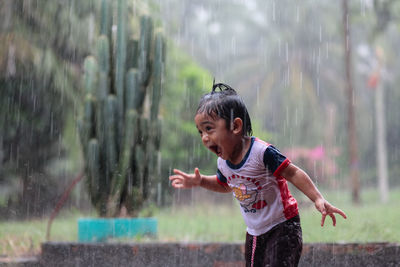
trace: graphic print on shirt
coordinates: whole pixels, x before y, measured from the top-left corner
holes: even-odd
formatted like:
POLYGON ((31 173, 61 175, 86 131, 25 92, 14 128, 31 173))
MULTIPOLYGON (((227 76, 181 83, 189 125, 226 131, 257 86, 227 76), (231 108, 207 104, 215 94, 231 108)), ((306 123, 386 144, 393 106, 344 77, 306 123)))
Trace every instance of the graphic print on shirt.
MULTIPOLYGON (((258 210, 262 209, 267 206, 267 202, 264 200, 258 198, 259 194, 258 190, 254 189, 255 190, 251 190, 245 183, 241 183, 237 186, 232 186, 231 184, 234 195, 239 201, 240 205, 246 213, 249 212, 254 213, 258 210)), ((253 179, 247 178, 249 179, 247 180, 255 180, 253 179)))
POLYGON ((234 164, 219 157, 217 161, 217 182, 224 187, 229 186, 232 190, 232 194, 239 202, 242 215, 247 226, 247 232, 255 237, 268 231, 278 224, 293 217, 298 214, 297 202, 290 193, 286 180, 282 175, 282 171, 291 163, 287 157, 280 153, 278 149, 267 143, 255 137, 251 137, 252 142, 248 151, 245 156, 239 164, 234 164))

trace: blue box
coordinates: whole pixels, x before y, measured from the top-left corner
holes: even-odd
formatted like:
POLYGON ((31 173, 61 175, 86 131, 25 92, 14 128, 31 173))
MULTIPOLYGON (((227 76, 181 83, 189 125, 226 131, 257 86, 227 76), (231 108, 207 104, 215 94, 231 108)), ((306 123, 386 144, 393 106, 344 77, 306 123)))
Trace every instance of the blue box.
POLYGON ((78 241, 83 242, 100 242, 105 241, 109 238, 119 238, 126 237, 131 238, 136 236, 153 235, 157 235, 157 231, 158 223, 155 218, 82 218, 78 220, 78 241))

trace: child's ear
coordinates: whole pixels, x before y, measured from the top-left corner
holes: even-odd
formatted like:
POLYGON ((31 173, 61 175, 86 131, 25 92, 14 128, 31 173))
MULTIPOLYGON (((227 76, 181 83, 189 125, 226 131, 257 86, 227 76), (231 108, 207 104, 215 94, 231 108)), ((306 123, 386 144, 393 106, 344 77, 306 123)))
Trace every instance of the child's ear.
POLYGON ((233 120, 232 125, 232 130, 234 134, 242 134, 243 128, 243 122, 241 118, 237 117, 233 120))

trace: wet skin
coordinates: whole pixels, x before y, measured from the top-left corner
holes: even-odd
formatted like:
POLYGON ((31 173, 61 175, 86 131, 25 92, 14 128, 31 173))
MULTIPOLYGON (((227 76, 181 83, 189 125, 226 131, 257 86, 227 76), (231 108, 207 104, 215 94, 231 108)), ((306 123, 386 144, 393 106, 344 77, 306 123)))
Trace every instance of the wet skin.
POLYGON ((250 137, 242 135, 243 123, 240 118, 235 118, 231 124, 232 125, 228 128, 224 119, 220 118, 215 118, 203 113, 195 115, 195 123, 201 137, 204 146, 221 158, 225 160, 228 160, 234 164, 240 163, 250 146, 250 137))

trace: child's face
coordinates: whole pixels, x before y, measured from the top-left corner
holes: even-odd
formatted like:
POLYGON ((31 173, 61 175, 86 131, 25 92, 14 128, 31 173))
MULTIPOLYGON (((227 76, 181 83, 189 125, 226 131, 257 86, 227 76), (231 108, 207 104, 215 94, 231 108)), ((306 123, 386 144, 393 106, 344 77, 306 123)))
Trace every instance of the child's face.
POLYGON ((196 126, 201 136, 203 144, 211 151, 221 158, 225 160, 235 161, 237 156, 235 149, 237 146, 237 142, 241 142, 241 135, 236 134, 234 129, 228 129, 226 125, 226 121, 221 118, 214 118, 204 113, 200 113, 195 116, 195 120, 196 126))

